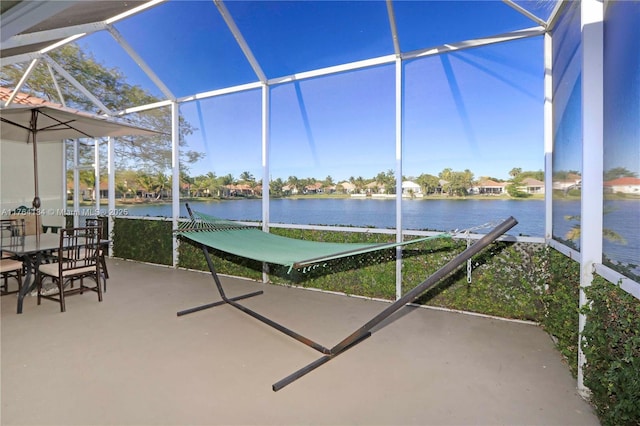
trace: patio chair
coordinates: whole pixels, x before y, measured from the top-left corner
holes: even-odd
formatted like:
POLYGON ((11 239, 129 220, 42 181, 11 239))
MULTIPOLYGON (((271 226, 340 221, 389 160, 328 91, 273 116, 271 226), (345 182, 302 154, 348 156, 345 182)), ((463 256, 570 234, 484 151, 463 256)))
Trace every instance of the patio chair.
POLYGON ((0 259, 0 273, 2 280, 0 283, 0 295, 2 296, 18 292, 22 286, 23 268, 23 263, 19 260, 8 258, 0 259), (18 286, 15 290, 9 290, 9 278, 16 278, 18 286))
MULTIPOLYGON (((2 255, 0 261, 0 295, 14 294, 18 292, 22 285, 22 280, 24 273, 24 266, 22 261, 6 251, 2 250, 2 255), (16 290, 9 290, 9 278, 15 278, 17 282, 18 286, 16 290)), ((0 225, 1 247, 9 246, 18 244, 20 239, 24 233, 24 220, 8 219, 2 219, 0 225)))
POLYGON ((97 293, 99 302, 103 301, 103 294, 100 282, 101 275, 100 268, 100 241, 101 233, 99 227, 64 228, 60 232, 60 242, 55 263, 43 264, 39 266, 38 275, 37 304, 41 305, 41 299, 56 301, 60 304, 61 312, 66 312, 65 297, 74 294, 81 294, 87 291, 93 291, 97 293), (51 294, 44 294, 42 287, 42 282, 47 277, 52 279, 57 287, 57 293, 51 294), (94 281, 96 285, 86 285, 85 281, 94 281), (79 287, 75 288, 74 283, 79 281, 79 287))
MULTIPOLYGON (((104 293, 107 290, 106 285, 106 281, 109 277, 107 266, 106 264, 104 250, 102 245, 99 250, 99 255, 101 266, 101 270, 103 275, 104 281, 104 293)), ((87 218, 85 222, 86 226, 96 226, 100 228, 101 232, 101 236, 106 235, 105 228, 105 220, 99 217, 97 218, 87 218)))

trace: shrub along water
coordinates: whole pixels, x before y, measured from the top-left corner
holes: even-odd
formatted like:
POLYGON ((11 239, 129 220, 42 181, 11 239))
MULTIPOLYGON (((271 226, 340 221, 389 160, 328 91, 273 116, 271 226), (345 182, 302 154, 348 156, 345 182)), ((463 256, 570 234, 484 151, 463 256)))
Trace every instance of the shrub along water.
POLYGON ((580 266, 578 262, 573 261, 555 250, 547 249, 548 254, 547 271, 549 278, 546 290, 542 296, 544 307, 544 316, 542 323, 545 329, 554 339, 559 350, 563 355, 574 377, 576 377, 578 365, 579 315, 580 266))
POLYGON ((602 278, 598 278, 585 291, 591 303, 585 307, 584 312, 587 316, 581 344, 587 360, 584 371, 584 382, 591 392, 591 399, 604 425, 640 425, 640 304, 637 299, 602 278))
POLYGON ((122 258, 164 265, 172 265, 173 261, 172 252, 172 226, 171 222, 156 220, 138 220, 116 219, 114 225, 112 236, 114 248, 114 256, 122 258))

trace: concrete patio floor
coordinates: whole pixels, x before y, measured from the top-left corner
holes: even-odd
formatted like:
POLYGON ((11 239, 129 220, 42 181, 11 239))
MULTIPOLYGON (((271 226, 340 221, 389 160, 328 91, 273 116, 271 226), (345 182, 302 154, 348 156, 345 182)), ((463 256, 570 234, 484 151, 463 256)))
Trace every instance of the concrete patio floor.
MULTIPOLYGON (((26 297, 23 315, 16 315, 16 295, 1 297, 1 425, 482 425, 595 425, 599 423, 590 406, 576 393, 575 382, 548 335, 539 326, 408 306, 373 331, 373 336, 282 390, 273 393, 270 385, 320 357, 319 353, 227 305, 181 317, 175 315, 180 310, 219 299, 209 274, 109 259, 109 288, 101 304, 94 293, 68 297, 66 313, 60 313, 58 305, 47 300, 37 307, 35 297, 26 297)), ((262 289, 266 294, 242 301, 245 305, 330 348, 389 305, 381 302, 223 277, 229 296, 262 289)))

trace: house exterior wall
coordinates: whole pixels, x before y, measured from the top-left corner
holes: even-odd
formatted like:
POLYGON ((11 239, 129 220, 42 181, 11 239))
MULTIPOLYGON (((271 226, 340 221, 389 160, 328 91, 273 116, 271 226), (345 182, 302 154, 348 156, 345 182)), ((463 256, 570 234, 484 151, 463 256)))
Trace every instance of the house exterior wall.
POLYGON ((613 185, 609 187, 613 193, 635 194, 640 194, 640 185, 613 185))
POLYGON ((418 194, 422 193, 420 185, 419 185, 414 182, 410 181, 406 181, 402 183, 402 188, 403 194, 407 194, 411 193, 418 194))
MULTIPOLYGON (((10 211, 20 206, 31 207, 34 196, 33 145, 22 142, 0 140, 0 201, 2 212, 2 218, 8 218, 10 211)), ((65 189, 63 183, 63 143, 42 142, 38 144, 38 169, 42 224, 54 226, 60 226, 64 225, 65 189)))

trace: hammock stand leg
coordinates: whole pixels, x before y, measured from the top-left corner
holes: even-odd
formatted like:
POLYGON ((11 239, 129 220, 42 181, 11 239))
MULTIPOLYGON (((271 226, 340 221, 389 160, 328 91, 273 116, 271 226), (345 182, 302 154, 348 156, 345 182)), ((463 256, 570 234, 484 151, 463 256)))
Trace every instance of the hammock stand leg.
POLYGON ((465 262, 493 242, 499 237, 518 223, 514 218, 510 217, 461 253, 417 286, 408 292, 350 335, 333 347, 328 354, 300 369, 272 385, 272 390, 277 391, 319 367, 369 337, 373 328, 397 311, 413 301, 428 289, 434 286, 465 262))
POLYGON ((184 315, 217 306, 228 304, 285 334, 324 354, 329 354, 330 350, 322 345, 285 327, 278 323, 236 302, 236 301, 264 293, 259 291, 235 297, 229 298, 225 295, 224 289, 216 271, 215 267, 206 246, 202 245, 201 247, 212 276, 222 300, 220 301, 184 310, 177 313, 178 317, 184 315))
MULTIPOLYGON (((183 310, 178 312, 176 316, 181 316, 197 312, 203 310, 226 304, 226 301, 223 300, 199 306, 183 310)), ((228 298, 228 300, 235 301, 244 299, 263 294, 263 291, 258 291, 239 296, 228 298)))

